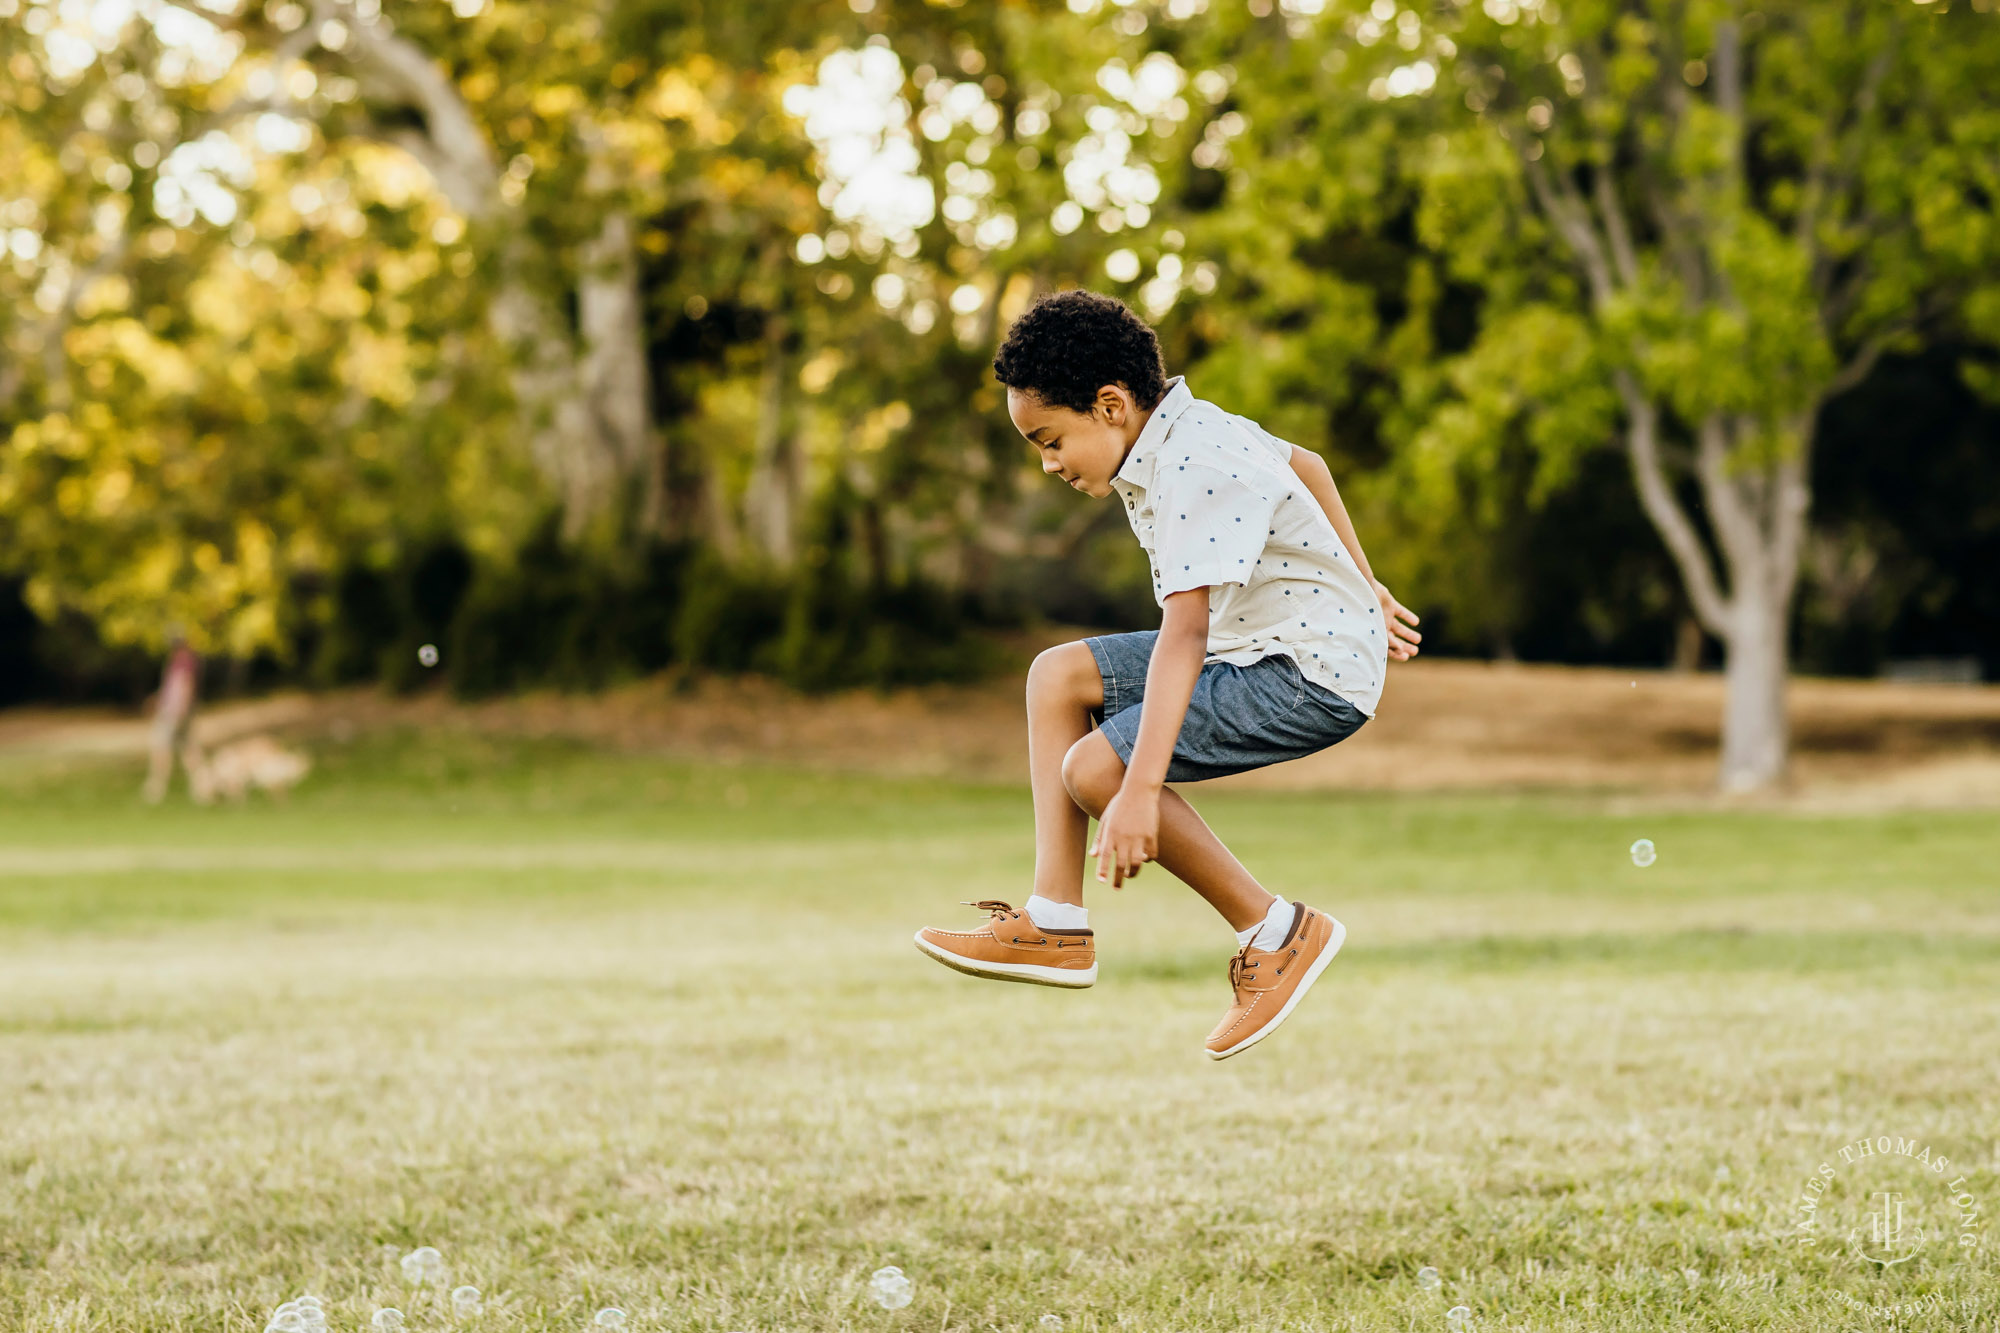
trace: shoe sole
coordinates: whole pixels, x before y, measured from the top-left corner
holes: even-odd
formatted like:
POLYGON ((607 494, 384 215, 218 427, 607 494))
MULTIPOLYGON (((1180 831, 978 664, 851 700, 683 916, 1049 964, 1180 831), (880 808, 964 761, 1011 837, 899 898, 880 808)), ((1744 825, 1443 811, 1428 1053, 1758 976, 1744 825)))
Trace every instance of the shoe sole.
POLYGON ((1030 964, 1013 964, 994 962, 975 962, 933 945, 919 934, 913 938, 920 952, 947 967, 959 972, 977 977, 1070 989, 1088 988, 1095 983, 1097 968, 1095 962, 1087 969, 1062 969, 1030 964))
POLYGON ((1332 928, 1332 934, 1327 947, 1315 961, 1276 1017, 1257 1031, 1234 1046, 1222 1051, 1204 1048, 1209 1058, 1213 1060, 1225 1059, 1246 1050, 1269 1035, 1282 1025, 1344 944, 1346 933, 1344 925, 1328 914, 1327 919, 1332 928))

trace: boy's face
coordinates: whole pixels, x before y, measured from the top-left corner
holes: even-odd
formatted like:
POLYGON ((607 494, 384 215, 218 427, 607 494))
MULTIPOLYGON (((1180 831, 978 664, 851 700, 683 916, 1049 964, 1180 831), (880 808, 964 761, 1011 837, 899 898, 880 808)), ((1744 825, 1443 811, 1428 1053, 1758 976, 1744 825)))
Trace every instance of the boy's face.
POLYGON ((1010 388, 1007 397, 1009 414, 1018 431, 1039 451, 1044 472, 1060 476, 1068 485, 1099 499, 1111 493, 1110 483, 1151 413, 1140 411, 1130 393, 1120 384, 1101 387, 1089 413, 1079 413, 1063 407, 1045 404, 1034 394, 1010 388))

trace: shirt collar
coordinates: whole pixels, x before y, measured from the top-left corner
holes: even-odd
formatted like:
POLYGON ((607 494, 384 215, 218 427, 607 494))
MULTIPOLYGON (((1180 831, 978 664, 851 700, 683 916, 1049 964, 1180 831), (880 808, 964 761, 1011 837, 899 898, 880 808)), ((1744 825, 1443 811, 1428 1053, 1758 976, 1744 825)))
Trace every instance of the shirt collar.
POLYGON ((1176 376, 1167 381, 1167 390, 1153 411, 1113 480, 1144 488, 1150 485, 1159 449, 1175 421, 1194 401, 1183 376, 1176 376))

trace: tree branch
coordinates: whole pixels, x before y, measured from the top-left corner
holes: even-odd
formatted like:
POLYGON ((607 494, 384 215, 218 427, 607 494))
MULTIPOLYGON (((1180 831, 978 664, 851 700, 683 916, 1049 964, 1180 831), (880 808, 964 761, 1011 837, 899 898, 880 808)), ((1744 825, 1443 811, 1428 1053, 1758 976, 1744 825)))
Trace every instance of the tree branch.
POLYGON ((1763 528, 1737 477, 1730 476, 1731 448, 1727 424, 1720 412, 1711 412, 1697 427, 1696 469, 1717 541, 1739 585, 1756 569, 1764 553, 1763 528))
POLYGON ((1717 24, 1715 40, 1714 83, 1718 109, 1731 119, 1735 131, 1731 144, 1732 167, 1740 179, 1744 158, 1745 111, 1740 26, 1732 16, 1717 24))
POLYGON ((1733 634, 1733 620, 1702 542, 1672 491, 1660 455, 1658 406, 1644 394, 1630 370, 1620 369, 1614 372, 1615 385, 1627 411, 1629 451, 1637 489, 1642 505, 1681 571, 1694 613, 1708 631, 1726 642, 1733 634))
POLYGON ((1611 163, 1611 150, 1608 145, 1603 148, 1604 159, 1594 167, 1593 191, 1598 212, 1602 217, 1611 255, 1620 279, 1629 289, 1638 283, 1638 265, 1634 247, 1615 185, 1611 163))
POLYGON ((1900 324, 1881 330, 1865 340, 1861 346, 1819 392, 1815 402, 1815 408, 1857 386, 1867 378, 1888 346, 1902 333, 1907 331, 1908 325, 1900 324))
POLYGON ((450 78, 415 44, 386 30, 386 24, 357 19, 348 25, 350 33, 346 54, 358 65, 380 75, 410 101, 422 115, 427 146, 419 157, 456 209, 474 220, 492 215, 499 207, 499 174, 490 145, 450 78))
POLYGON ((1803 191, 1794 235, 1814 264, 1816 286, 1820 286, 1820 259, 1817 252, 1816 230, 1820 207, 1830 198, 1839 199, 1850 188, 1859 163, 1859 146, 1866 136, 1856 132, 1843 153, 1838 176, 1830 183, 1826 175, 1832 164, 1834 142, 1847 130, 1864 130, 1879 103, 1879 91, 1895 57, 1893 34, 1871 58, 1861 82, 1837 126, 1816 138, 1814 156, 1803 191))
POLYGON ((1521 158, 1525 173, 1538 202, 1583 268, 1591 290, 1593 307, 1600 309, 1607 305, 1614 291, 1612 275, 1603 244, 1566 173, 1550 173, 1541 160, 1530 160, 1523 154, 1521 158))
POLYGON ((1800 448, 1792 455, 1783 459, 1772 469, 1771 562, 1768 570, 1774 606, 1787 606, 1797 581, 1811 500, 1811 488, 1809 483, 1810 433, 1813 428, 1813 415, 1807 412, 1790 424, 1800 440, 1800 448))
MULTIPOLYGON (((1808 197, 1813 226, 1816 231, 1819 210, 1826 202, 1845 200, 1858 174, 1868 135, 1880 103, 1880 88, 1895 59, 1899 27, 1891 25, 1890 31, 1871 60, 1843 119, 1842 128, 1834 133, 1851 132, 1836 175, 1824 185, 1818 195, 1808 197)), ((1817 245, 1803 229, 1801 235, 1814 259, 1814 289, 1824 297, 1834 269, 1817 254, 1817 245)))

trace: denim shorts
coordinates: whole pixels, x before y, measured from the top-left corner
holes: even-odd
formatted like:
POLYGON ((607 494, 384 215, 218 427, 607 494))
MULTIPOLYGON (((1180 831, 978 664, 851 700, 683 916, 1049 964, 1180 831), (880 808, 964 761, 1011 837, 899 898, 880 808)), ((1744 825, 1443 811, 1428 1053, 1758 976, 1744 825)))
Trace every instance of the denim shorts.
MULTIPOLYGON (((1291 657, 1275 653, 1244 666, 1210 661, 1201 667, 1166 775, 1171 782, 1190 782, 1240 773, 1316 753, 1354 734, 1367 719, 1351 702, 1304 678, 1291 657)), ((1138 736, 1148 669, 1158 630, 1085 638, 1101 674, 1104 697, 1099 730, 1128 765, 1138 736)))

